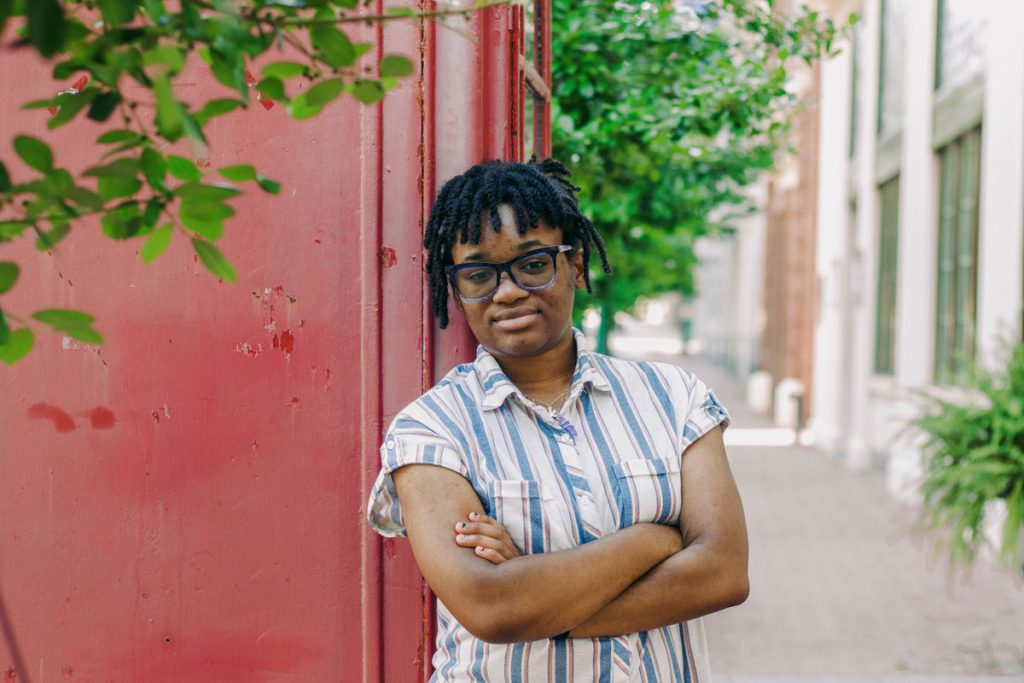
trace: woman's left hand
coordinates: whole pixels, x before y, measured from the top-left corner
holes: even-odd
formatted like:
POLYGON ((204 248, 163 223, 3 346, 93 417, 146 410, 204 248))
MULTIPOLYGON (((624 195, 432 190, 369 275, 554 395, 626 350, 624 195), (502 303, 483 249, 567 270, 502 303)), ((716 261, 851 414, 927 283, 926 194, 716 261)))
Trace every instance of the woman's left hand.
POLYGON ((477 556, 487 560, 494 564, 498 564, 521 555, 504 526, 498 522, 484 515, 474 512, 469 514, 467 522, 461 522, 455 525, 456 536, 455 541, 458 546, 472 548, 477 556))

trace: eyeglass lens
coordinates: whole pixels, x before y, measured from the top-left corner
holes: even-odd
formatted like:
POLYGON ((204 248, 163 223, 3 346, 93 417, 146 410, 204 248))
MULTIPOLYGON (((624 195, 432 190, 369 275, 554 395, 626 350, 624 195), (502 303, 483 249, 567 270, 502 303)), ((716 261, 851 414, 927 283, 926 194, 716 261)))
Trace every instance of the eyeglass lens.
MULTIPOLYGON (((508 266, 514 281, 521 288, 532 289, 544 288, 553 282, 555 275, 555 254, 547 253, 525 255, 508 266)), ((485 264, 478 267, 463 268, 457 271, 456 282, 460 295, 466 298, 478 298, 487 296, 497 289, 500 272, 499 266, 485 264)))

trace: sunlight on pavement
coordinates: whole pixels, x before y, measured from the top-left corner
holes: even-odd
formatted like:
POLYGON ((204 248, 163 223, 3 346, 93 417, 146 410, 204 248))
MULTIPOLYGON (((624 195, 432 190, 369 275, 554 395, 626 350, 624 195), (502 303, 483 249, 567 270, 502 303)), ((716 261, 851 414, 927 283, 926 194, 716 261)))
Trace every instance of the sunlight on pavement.
POLYGON ((794 430, 785 428, 741 428, 731 427, 724 432, 724 442, 726 446, 777 447, 787 447, 796 445, 809 446, 814 444, 814 434, 807 430, 801 432, 798 444, 794 430))

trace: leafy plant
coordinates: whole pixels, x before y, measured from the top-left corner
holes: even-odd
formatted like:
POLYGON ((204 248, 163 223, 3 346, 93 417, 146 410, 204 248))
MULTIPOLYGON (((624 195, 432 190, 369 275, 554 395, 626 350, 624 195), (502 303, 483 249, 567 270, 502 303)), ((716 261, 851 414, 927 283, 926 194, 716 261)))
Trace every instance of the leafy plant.
MULTIPOLYGON (((415 70, 412 61, 402 54, 378 57, 373 43, 353 41, 343 27, 394 20, 458 15, 510 0, 478 0, 428 11, 394 7, 379 16, 365 10, 366 0, 0 0, 0 38, 6 26, 14 25, 14 42, 2 49, 33 49, 53 62, 52 76, 60 81, 74 79, 73 86, 55 97, 28 102, 23 108, 49 110, 49 130, 86 118, 111 124, 95 141, 105 150, 95 164, 74 175, 63 167, 46 141, 21 134, 12 140, 12 149, 30 173, 14 172, 0 159, 0 244, 31 235, 39 250, 53 250, 83 217, 97 217, 104 234, 114 240, 142 239, 141 258, 147 264, 161 256, 177 233, 189 240, 198 259, 217 277, 233 283, 237 273, 217 245, 245 184, 275 194, 282 186, 247 163, 212 169, 195 163, 208 141, 204 129, 209 122, 250 106, 254 98, 268 108, 279 104, 296 121, 313 117, 341 96, 350 96, 364 104, 375 104, 415 70), (195 54, 230 95, 203 102, 186 102, 178 96, 174 82, 195 54), (191 145, 192 158, 168 151, 179 139, 191 145), (257 79, 253 72, 257 59, 263 64, 257 79), (267 53, 277 54, 277 61, 266 62, 267 53)), ((10 365, 29 353, 35 341, 32 323, 39 323, 87 343, 102 343, 91 316, 83 312, 46 310, 19 316, 0 306, 0 359, 10 365)), ((22 269, 13 261, 0 261, 0 296, 14 287, 22 269)))
POLYGON ((926 435, 923 449, 925 474, 921 485, 924 501, 921 523, 924 529, 939 533, 938 549, 947 553, 951 572, 956 566, 973 564, 979 551, 989 543, 984 530, 986 504, 1004 500, 1007 513, 999 554, 1006 563, 1020 562, 1019 540, 1024 518, 1024 343, 1018 343, 1010 350, 1005 367, 995 372, 976 368, 967 387, 972 399, 958 402, 927 393, 925 413, 910 423, 926 435))
POLYGON ((693 295, 694 243, 700 236, 728 231, 727 206, 735 213, 746 211, 742 188, 754 182, 762 171, 772 168, 787 139, 787 117, 795 104, 787 85, 794 59, 808 63, 830 52, 842 30, 828 17, 804 6, 790 17, 774 11, 769 3, 754 3, 747 0, 677 0, 673 2, 629 2, 602 0, 588 3, 558 2, 552 4, 553 76, 553 147, 555 155, 572 165, 575 180, 586 190, 580 202, 603 234, 615 272, 611 278, 594 271, 594 300, 580 299, 580 306, 597 305, 602 311, 603 338, 616 312, 630 308, 638 297, 670 291, 693 295))

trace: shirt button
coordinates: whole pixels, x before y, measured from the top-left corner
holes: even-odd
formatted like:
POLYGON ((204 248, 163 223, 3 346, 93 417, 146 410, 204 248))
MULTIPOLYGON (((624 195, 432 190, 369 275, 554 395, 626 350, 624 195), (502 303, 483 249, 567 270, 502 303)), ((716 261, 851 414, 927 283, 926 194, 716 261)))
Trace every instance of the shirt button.
POLYGON ((389 450, 390 449, 394 448, 394 442, 391 438, 386 442, 386 446, 389 450))

